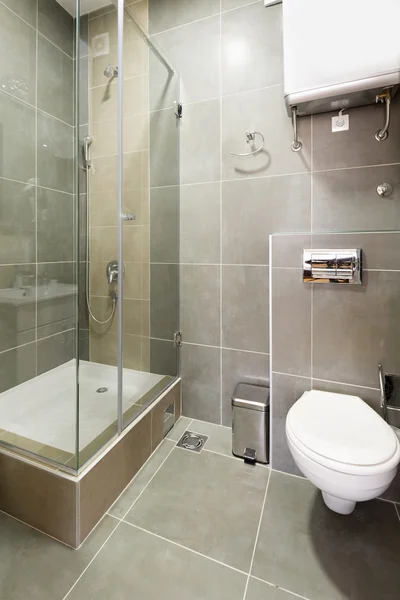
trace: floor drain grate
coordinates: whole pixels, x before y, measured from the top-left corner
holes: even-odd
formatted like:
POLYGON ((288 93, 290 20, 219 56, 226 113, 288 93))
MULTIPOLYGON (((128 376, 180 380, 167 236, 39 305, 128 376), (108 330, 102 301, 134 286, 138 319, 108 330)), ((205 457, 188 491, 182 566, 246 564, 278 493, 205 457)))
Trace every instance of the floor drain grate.
POLYGON ((105 393, 109 390, 108 389, 107 387, 101 387, 97 389, 96 392, 99 393, 105 393))
POLYGON ((204 445, 208 441, 208 436, 203 435, 188 431, 186 431, 182 436, 179 441, 176 445, 185 449, 197 452, 201 452, 204 445))

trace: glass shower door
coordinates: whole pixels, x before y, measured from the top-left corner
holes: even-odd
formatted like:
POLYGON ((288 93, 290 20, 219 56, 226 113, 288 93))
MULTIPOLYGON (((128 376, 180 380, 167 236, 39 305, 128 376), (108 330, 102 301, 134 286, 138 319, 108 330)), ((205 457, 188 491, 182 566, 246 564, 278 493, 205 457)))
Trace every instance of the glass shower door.
POLYGON ((167 59, 153 43, 147 33, 147 3, 141 2, 124 8, 123 152, 124 173, 123 196, 123 248, 125 269, 123 288, 123 318, 121 336, 123 361, 122 394, 123 426, 129 424, 177 375, 177 350, 173 339, 178 328, 179 199, 179 118, 175 115, 176 107, 173 101, 179 101, 179 76, 167 59))

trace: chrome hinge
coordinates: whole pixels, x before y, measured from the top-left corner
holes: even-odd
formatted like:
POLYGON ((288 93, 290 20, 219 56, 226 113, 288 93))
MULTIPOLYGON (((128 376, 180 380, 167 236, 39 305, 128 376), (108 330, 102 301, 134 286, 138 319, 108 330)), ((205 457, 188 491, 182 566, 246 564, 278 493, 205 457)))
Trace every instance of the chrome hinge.
POLYGON ((174 333, 174 343, 175 347, 181 347, 182 345, 182 332, 180 331, 174 333))
POLYGON ((174 104, 174 108, 175 116, 179 119, 183 118, 182 117, 183 109, 183 104, 178 101, 174 101, 173 106, 174 104))

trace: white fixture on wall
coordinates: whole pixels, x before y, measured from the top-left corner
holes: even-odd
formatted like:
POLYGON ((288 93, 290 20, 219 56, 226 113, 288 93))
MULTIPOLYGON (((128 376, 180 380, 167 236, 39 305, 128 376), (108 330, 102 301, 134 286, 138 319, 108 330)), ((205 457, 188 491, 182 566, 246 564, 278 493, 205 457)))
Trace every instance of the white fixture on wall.
POLYGON ((400 0, 385 0, 365 2, 365 0, 302 0, 283 0, 284 59, 284 92, 288 114, 292 116, 292 107, 296 107, 298 116, 347 108, 375 103, 377 96, 387 88, 394 88, 391 92, 392 97, 400 83, 400 51, 398 31, 400 20, 400 0))

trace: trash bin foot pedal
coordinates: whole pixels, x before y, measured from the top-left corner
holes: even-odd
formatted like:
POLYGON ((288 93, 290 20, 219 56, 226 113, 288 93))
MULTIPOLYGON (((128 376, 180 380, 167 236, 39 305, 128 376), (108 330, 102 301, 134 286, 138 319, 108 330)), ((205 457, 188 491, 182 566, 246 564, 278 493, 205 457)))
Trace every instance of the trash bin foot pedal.
POLYGON ((255 465, 256 463, 256 452, 254 449, 248 448, 246 446, 244 453, 244 461, 246 464, 250 464, 255 465))

